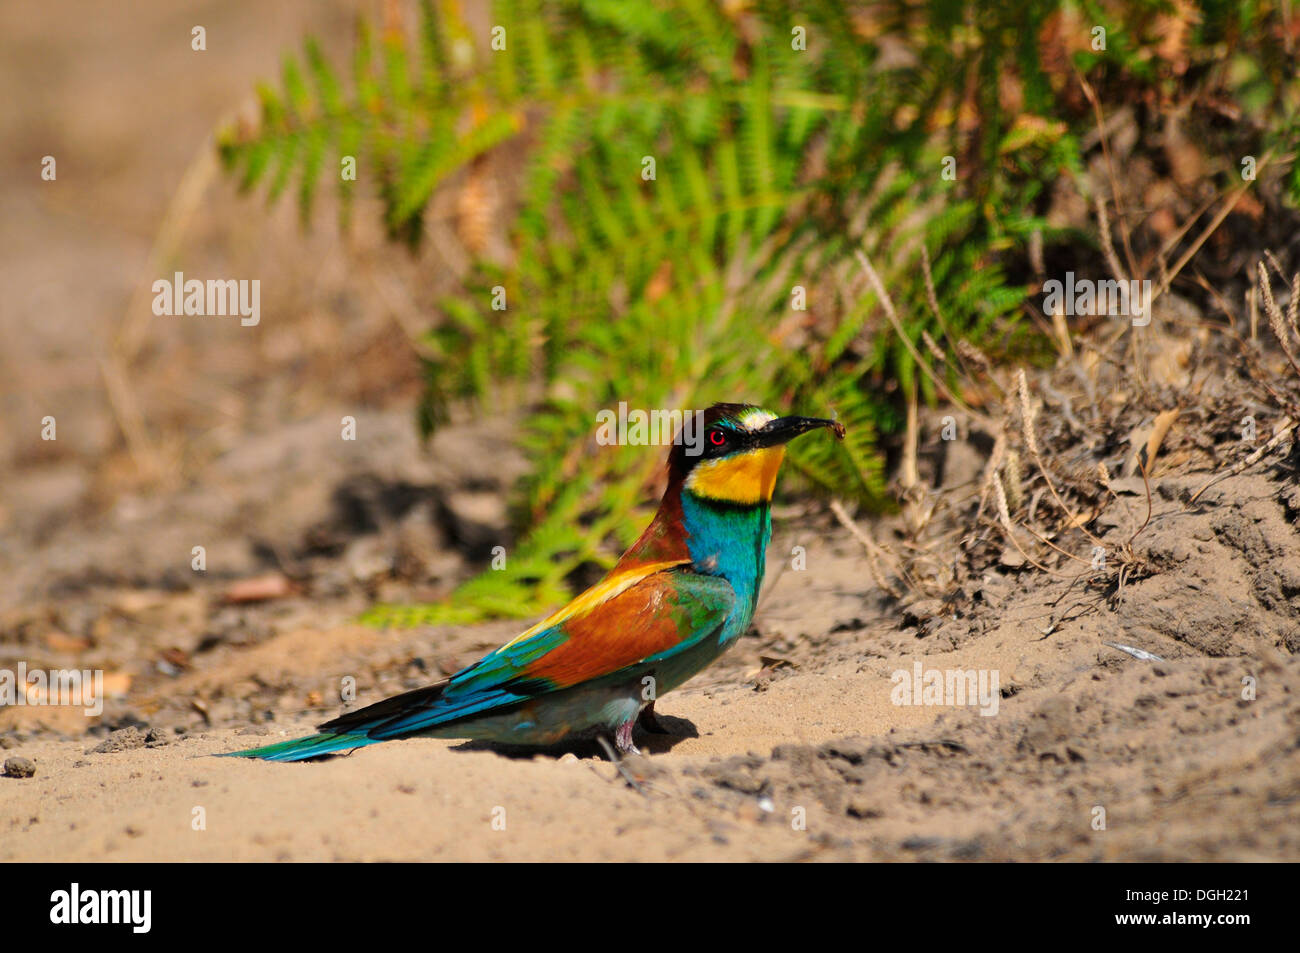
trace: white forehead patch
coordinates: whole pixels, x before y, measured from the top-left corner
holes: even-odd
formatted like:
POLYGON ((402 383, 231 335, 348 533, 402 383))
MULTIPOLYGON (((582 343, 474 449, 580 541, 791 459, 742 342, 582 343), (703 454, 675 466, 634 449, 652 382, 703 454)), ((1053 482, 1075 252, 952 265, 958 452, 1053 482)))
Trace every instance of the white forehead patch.
POLYGON ((755 430, 762 427, 771 421, 777 419, 775 415, 759 408, 755 408, 748 411, 739 417, 739 422, 746 430, 755 430))

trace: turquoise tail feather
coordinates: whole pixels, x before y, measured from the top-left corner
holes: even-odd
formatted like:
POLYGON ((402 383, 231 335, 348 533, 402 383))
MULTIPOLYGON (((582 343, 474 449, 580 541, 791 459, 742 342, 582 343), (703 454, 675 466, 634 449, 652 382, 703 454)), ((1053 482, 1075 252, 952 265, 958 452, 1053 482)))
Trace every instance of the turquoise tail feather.
POLYGON ((238 757, 280 762, 300 761, 376 743, 377 739, 370 738, 363 734, 349 734, 325 733, 307 736, 257 748, 225 753, 218 756, 227 757, 238 757))

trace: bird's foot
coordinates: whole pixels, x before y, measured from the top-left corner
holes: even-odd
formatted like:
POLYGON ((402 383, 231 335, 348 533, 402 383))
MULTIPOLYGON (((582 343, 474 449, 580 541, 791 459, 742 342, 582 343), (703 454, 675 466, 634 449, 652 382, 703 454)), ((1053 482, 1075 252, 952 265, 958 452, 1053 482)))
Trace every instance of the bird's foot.
POLYGON ((640 713, 638 723, 642 730, 650 733, 667 735, 672 733, 659 719, 655 713, 655 702, 651 701, 640 713))
POLYGON ((641 754, 633 742, 633 728, 635 724, 635 718, 620 724, 616 729, 614 735, 615 744, 620 754, 641 754))
POLYGON ((645 790, 623 761, 622 754, 632 753, 639 754, 636 748, 630 744, 630 722, 625 725, 619 726, 615 733, 615 740, 619 747, 617 752, 603 734, 596 735, 596 740, 604 750, 606 755, 628 786, 643 796, 648 796, 645 790), (620 737, 625 727, 627 728, 629 749, 623 749, 620 737))

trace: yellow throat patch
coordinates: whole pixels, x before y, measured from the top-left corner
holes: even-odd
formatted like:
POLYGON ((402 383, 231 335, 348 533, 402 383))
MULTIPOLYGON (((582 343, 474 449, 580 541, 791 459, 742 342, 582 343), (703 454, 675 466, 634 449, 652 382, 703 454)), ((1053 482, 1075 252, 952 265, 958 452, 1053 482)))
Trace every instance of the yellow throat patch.
POLYGON ((783 445, 755 450, 739 455, 701 462, 694 467, 686 481, 686 488, 697 495, 724 502, 747 505, 770 501, 785 451, 783 445))

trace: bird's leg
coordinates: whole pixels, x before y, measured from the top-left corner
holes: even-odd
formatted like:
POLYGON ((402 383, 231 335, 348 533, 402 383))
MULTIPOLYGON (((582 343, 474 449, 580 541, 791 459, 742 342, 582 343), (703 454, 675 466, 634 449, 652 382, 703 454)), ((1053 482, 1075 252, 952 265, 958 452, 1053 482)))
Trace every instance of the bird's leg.
POLYGON ((655 713, 655 702, 651 701, 646 707, 641 710, 638 721, 640 727, 647 732, 657 734, 672 734, 658 718, 655 713))
MULTIPOLYGON (((630 772, 620 756, 614 749, 604 735, 598 734, 596 740, 604 750, 605 754, 625 781, 631 788, 646 797, 648 793, 637 781, 634 775, 630 772)), ((639 753, 633 748, 633 753, 639 753)))
POLYGON ((620 754, 641 754, 632 741, 633 728, 635 724, 635 719, 631 719, 617 726, 614 735, 615 744, 620 754))

